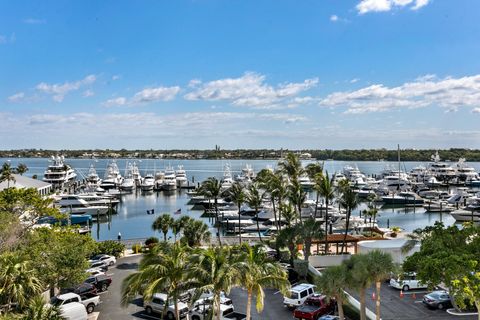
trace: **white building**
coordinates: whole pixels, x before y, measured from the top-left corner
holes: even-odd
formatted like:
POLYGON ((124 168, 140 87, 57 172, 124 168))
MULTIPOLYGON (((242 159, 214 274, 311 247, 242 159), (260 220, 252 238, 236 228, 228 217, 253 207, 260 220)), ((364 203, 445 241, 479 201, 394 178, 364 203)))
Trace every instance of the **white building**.
POLYGON ((5 190, 8 186, 18 188, 18 189, 23 188, 35 188, 41 196, 45 196, 50 194, 52 190, 52 184, 48 183, 41 180, 34 179, 24 176, 17 174, 13 174, 15 181, 9 180, 11 181, 4 181, 0 183, 0 191, 5 190))

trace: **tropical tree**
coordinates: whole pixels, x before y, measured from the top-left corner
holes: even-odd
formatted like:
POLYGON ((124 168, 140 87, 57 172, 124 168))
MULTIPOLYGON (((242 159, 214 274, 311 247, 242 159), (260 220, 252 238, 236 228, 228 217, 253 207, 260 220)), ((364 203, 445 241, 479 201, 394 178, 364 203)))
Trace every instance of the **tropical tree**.
POLYGON ((255 294, 256 298, 256 308, 259 313, 263 310, 264 302, 264 288, 275 288, 285 295, 286 295, 290 287, 287 274, 283 268, 278 263, 270 261, 261 245, 252 246, 248 245, 243 245, 241 248, 242 252, 240 261, 237 265, 241 285, 247 292, 247 311, 246 309, 247 320, 251 320, 251 303, 252 295, 255 294))
POLYGON ((211 237, 211 232, 210 234, 209 227, 203 221, 199 220, 190 219, 185 225, 183 231, 183 236, 180 242, 186 243, 188 246, 193 247, 200 246, 204 242, 209 242, 211 237))
POLYGON ((313 239, 321 239, 323 236, 322 226, 321 222, 317 221, 312 217, 311 217, 296 225, 295 227, 300 238, 303 242, 303 246, 304 258, 307 262, 311 253, 311 247, 313 239))
POLYGON ((365 254, 366 266, 372 280, 375 284, 376 292, 376 319, 380 320, 380 305, 381 283, 390 277, 392 272, 395 270, 395 266, 392 257, 390 253, 386 253, 379 250, 374 250, 365 254))
MULTIPOLYGON (((139 294, 143 294, 144 299, 149 300, 157 292, 164 292, 167 296, 167 301, 172 300, 174 305, 175 316, 171 313, 167 313, 168 319, 180 319, 178 304, 180 294, 194 287, 195 283, 189 272, 191 266, 189 262, 190 253, 188 248, 177 242, 173 244, 164 243, 161 245, 153 248, 152 252, 146 255, 139 264, 139 271, 129 275, 122 283, 122 305, 127 306, 129 302, 139 294)), ((165 310, 168 305, 166 302, 165 310)))
POLYGON ((190 277, 194 277, 198 283, 195 292, 193 301, 203 292, 211 292, 213 295, 213 308, 215 316, 217 320, 221 320, 220 299, 222 292, 230 293, 231 288, 239 284, 240 275, 238 269, 239 256, 229 247, 215 246, 203 250, 197 249, 196 253, 192 256, 192 267, 189 273, 190 277))
POLYGON ((177 235, 184 230, 185 226, 192 220, 192 218, 188 216, 182 216, 181 218, 174 220, 171 226, 172 232, 174 235, 174 240, 176 243, 177 237, 177 235))
POLYGON ((313 188, 313 189, 316 193, 316 197, 314 213, 314 218, 318 217, 317 216, 318 206, 320 196, 318 187, 321 182, 321 181, 323 174, 323 163, 315 162, 316 163, 312 163, 308 164, 305 168, 305 171, 307 174, 310 180, 314 183, 313 188))
POLYGON ((280 231, 276 237, 275 241, 275 245, 277 249, 287 247, 290 254, 289 261, 292 267, 293 266, 293 262, 297 255, 297 245, 302 242, 298 233, 298 229, 294 226, 287 226, 280 231))
POLYGON ((174 222, 174 220, 172 216, 166 213, 160 216, 154 221, 152 225, 152 229, 155 231, 160 231, 162 232, 164 237, 164 241, 168 240, 167 239, 167 234, 169 230, 172 226, 174 222))
POLYGON ((47 306, 43 297, 39 295, 33 298, 30 302, 25 311, 23 315, 20 319, 23 320, 62 320, 66 319, 62 316, 58 307, 54 306, 47 306))
POLYGON ((4 181, 7 181, 7 188, 10 188, 10 181, 11 181, 15 182, 16 180, 14 176, 14 171, 12 168, 10 163, 6 162, 2 165, 2 167, 0 171, 0 183, 4 181))
POLYGON ((420 243, 423 236, 423 231, 421 228, 417 228, 410 233, 406 235, 407 240, 404 244, 401 249, 402 253, 405 254, 409 253, 418 243, 420 243))
POLYGON ((296 220, 298 216, 296 211, 294 207, 293 207, 291 203, 282 203, 280 206, 280 210, 281 214, 285 221, 288 227, 294 226, 293 225, 294 221, 296 220))
POLYGON ((357 291, 360 297, 360 320, 366 320, 366 298, 365 293, 367 288, 369 288, 374 281, 372 276, 369 271, 368 266, 368 259, 365 255, 361 254, 357 254, 342 262, 347 271, 347 282, 349 285, 349 287, 357 291))
POLYGON ((256 220, 257 230, 260 241, 262 241, 261 233, 260 233, 258 216, 259 210, 262 204, 262 195, 260 194, 260 190, 257 183, 254 183, 249 186, 248 191, 246 195, 246 201, 249 206, 255 210, 255 214, 256 220))
POLYGON ((325 254, 328 254, 328 243, 327 239, 328 235, 328 224, 329 226, 328 207, 330 202, 334 197, 333 176, 331 180, 327 171, 320 184, 318 189, 320 193, 320 194, 325 200, 325 220, 324 218, 325 224, 325 254))
POLYGON ((8 311, 14 307, 21 310, 28 306, 31 300, 31 298, 41 293, 42 289, 42 284, 30 262, 23 256, 16 252, 7 252, 0 255, 0 306, 2 306, 8 311))
POLYGON ((358 205, 358 199, 356 193, 350 188, 346 188, 342 190, 342 192, 341 197, 339 201, 341 206, 347 211, 346 216, 346 222, 344 235, 342 245, 341 254, 343 254, 345 246, 346 246, 346 240, 350 225, 350 220, 352 212, 358 205))
MULTIPOLYGON (((453 289, 453 295, 459 306, 465 308, 466 306, 466 302, 475 305, 478 312, 477 315, 478 319, 480 320, 480 271, 475 272, 471 272, 460 278, 452 281, 452 285, 453 289)), ((473 270, 478 268, 479 261, 470 261, 471 269, 473 270)))
POLYGON ((302 220, 302 206, 304 203, 306 199, 307 195, 306 193, 297 179, 290 181, 290 185, 288 187, 288 197, 289 201, 295 207, 301 222, 302 220))
POLYGON ((215 216, 215 220, 217 227, 217 235, 219 244, 221 245, 220 225, 218 222, 219 218, 218 205, 218 200, 221 196, 222 190, 220 181, 214 177, 210 177, 202 183, 199 189, 199 194, 203 195, 210 200, 214 200, 215 216))
POLYGON ((15 170, 16 173, 22 175, 28 171, 29 170, 27 166, 25 164, 21 163, 20 163, 15 170))
POLYGON ((246 198, 246 196, 243 185, 237 182, 235 182, 229 189, 227 192, 228 195, 235 204, 237 205, 238 209, 238 218, 239 228, 238 232, 239 238, 239 242, 241 245, 242 241, 240 228, 241 222, 241 207, 244 202, 245 202, 246 198))
POLYGON ((287 175, 290 180, 290 181, 297 180, 302 174, 304 170, 302 166, 301 162, 297 154, 290 152, 279 162, 279 170, 286 175, 287 175))
POLYGON ((328 267, 321 272, 321 276, 317 277, 315 281, 318 289, 327 296, 335 298, 338 308, 339 320, 344 320, 344 316, 343 303, 345 301, 346 297, 345 289, 349 286, 347 270, 344 264, 340 264, 342 265, 328 267))
POLYGON ((259 186, 266 191, 267 194, 269 195, 272 206, 274 216, 274 220, 277 231, 281 228, 280 224, 277 218, 277 208, 280 214, 278 215, 281 216, 281 205, 286 194, 286 186, 284 178, 282 174, 278 172, 275 173, 267 169, 263 169, 257 176, 257 181, 259 182, 259 186))

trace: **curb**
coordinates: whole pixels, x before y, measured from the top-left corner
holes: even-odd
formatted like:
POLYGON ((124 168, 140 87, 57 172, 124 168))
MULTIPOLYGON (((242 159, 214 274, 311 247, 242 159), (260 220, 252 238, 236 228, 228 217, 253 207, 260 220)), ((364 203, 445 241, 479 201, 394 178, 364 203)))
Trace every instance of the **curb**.
POLYGON ((453 308, 449 309, 447 309, 446 312, 452 315, 457 316, 471 316, 478 315, 478 312, 468 312, 470 313, 464 312, 460 312, 456 310, 453 308))

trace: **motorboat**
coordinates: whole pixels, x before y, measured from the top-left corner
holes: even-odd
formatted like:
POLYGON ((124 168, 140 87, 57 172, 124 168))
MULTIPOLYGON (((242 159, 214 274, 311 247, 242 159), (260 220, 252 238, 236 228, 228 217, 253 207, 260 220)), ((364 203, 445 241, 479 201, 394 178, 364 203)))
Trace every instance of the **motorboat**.
POLYGON ((144 178, 142 180, 140 187, 142 191, 153 191, 155 183, 155 179, 153 175, 151 174, 146 174, 144 178))
POLYGON ((250 164, 246 164, 244 168, 242 168, 242 170, 241 174, 236 176, 235 179, 235 181, 245 184, 249 184, 250 183, 254 180, 255 176, 255 173, 251 165, 250 164))
POLYGON ((169 166, 165 169, 165 173, 163 182, 162 189, 166 191, 173 191, 177 189, 177 183, 176 179, 175 170, 170 166, 169 166))
POLYGON ((424 203, 424 200, 415 193, 413 192, 406 191, 396 194, 388 195, 382 197, 382 201, 387 205, 420 205, 424 203))
POLYGON ((438 151, 433 155, 431 157, 432 161, 429 165, 427 169, 429 173, 433 175, 434 177, 439 179, 442 181, 447 181, 455 177, 456 173, 455 169, 450 166, 450 165, 446 163, 441 161, 438 151))
POLYGON ((176 181, 177 187, 181 188, 187 186, 188 182, 186 172, 182 165, 178 165, 176 172, 175 170, 176 181))
POLYGON ((479 175, 474 168, 470 166, 465 162, 467 160, 464 158, 460 158, 456 165, 456 173, 459 180, 464 182, 467 181, 472 181, 479 180, 479 175))
POLYGON ((458 210, 453 211, 449 214, 458 222, 467 222, 471 221, 476 222, 480 222, 480 212, 478 211, 460 209, 458 210))
POLYGON ((89 168, 88 173, 86 179, 87 184, 89 184, 95 186, 99 186, 101 182, 101 180, 97 173, 94 165, 92 163, 89 168))
POLYGON ((134 181, 135 186, 140 186, 140 185, 142 181, 142 177, 140 173, 140 171, 137 165, 136 161, 134 161, 131 168, 131 174, 134 181))
POLYGON ((105 205, 90 205, 86 200, 81 197, 77 195, 64 195, 58 197, 55 204, 59 206, 62 213, 76 214, 85 215, 90 215, 94 217, 96 216, 108 214, 107 213, 109 209, 109 206, 105 205))
POLYGON ((123 180, 122 175, 121 177, 120 171, 116 162, 116 160, 112 160, 107 166, 105 173, 104 178, 100 184, 101 189, 109 189, 116 188, 120 186, 123 180))
POLYGON ((119 189, 123 191, 131 192, 134 188, 135 190, 136 183, 133 174, 133 164, 131 163, 127 163, 127 167, 125 171, 125 177, 120 185, 119 189))
POLYGON ((53 188, 60 189, 65 186, 75 181, 77 175, 70 165, 66 164, 64 160, 64 156, 52 156, 50 161, 51 163, 48 167, 44 173, 43 181, 52 184, 53 188))
POLYGON ((311 181, 309 177, 306 175, 301 175, 298 179, 298 181, 302 188, 303 189, 307 191, 310 190, 312 190, 315 184, 315 183, 311 181))
POLYGON ((230 188, 232 186, 233 182, 232 174, 230 168, 230 166, 227 162, 224 167, 224 172, 223 177, 221 181, 221 186, 222 190, 226 190, 230 188))

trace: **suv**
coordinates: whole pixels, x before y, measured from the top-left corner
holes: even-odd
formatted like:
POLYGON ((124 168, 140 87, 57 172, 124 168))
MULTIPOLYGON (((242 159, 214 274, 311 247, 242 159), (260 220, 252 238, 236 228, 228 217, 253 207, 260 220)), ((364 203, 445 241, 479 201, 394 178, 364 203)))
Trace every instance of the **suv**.
POLYGON ((87 273, 91 273, 98 270, 104 272, 108 271, 108 266, 106 262, 102 261, 95 261, 90 263, 90 268, 86 270, 87 273))
MULTIPOLYGON (((195 302, 189 312, 189 319, 194 320, 202 320, 207 319, 211 311, 212 305, 212 301, 206 299, 202 299, 195 302)), ((234 311, 233 305, 228 305, 220 304, 221 317, 223 320, 223 316, 233 313, 234 311)))
POLYGON ((416 279, 416 273, 412 272, 413 273, 404 273, 402 277, 398 277, 390 279, 390 286, 395 287, 393 288, 404 290, 402 291, 407 291, 411 289, 424 289, 429 287, 425 284, 421 283, 420 281, 416 279))
MULTIPOLYGON (((144 307, 147 314, 151 315, 155 313, 161 314, 164 310, 167 299, 167 295, 162 293, 155 293, 150 301, 144 301, 144 307)), ((173 301, 169 300, 168 305, 166 311, 166 315, 167 319, 172 320, 179 320, 175 318, 175 309, 173 301)), ((189 310, 187 304, 182 302, 178 302, 178 310, 179 308, 180 319, 186 319, 189 310)))
POLYGON ((110 285, 112 281, 111 277, 110 277, 106 275, 98 275, 94 276, 91 276, 85 280, 85 284, 90 284, 94 286, 97 289, 103 292, 107 290, 110 285))
POLYGON ((99 254, 94 256, 93 256, 89 262, 91 263, 101 261, 105 262, 108 266, 113 266, 116 262, 116 258, 113 256, 108 255, 104 254, 99 254))
POLYGON ((284 296, 283 302, 286 307, 290 308, 297 307, 301 305, 306 301, 308 297, 312 296, 314 293, 315 285, 311 284, 298 284, 290 289, 290 293, 288 296, 284 296))

